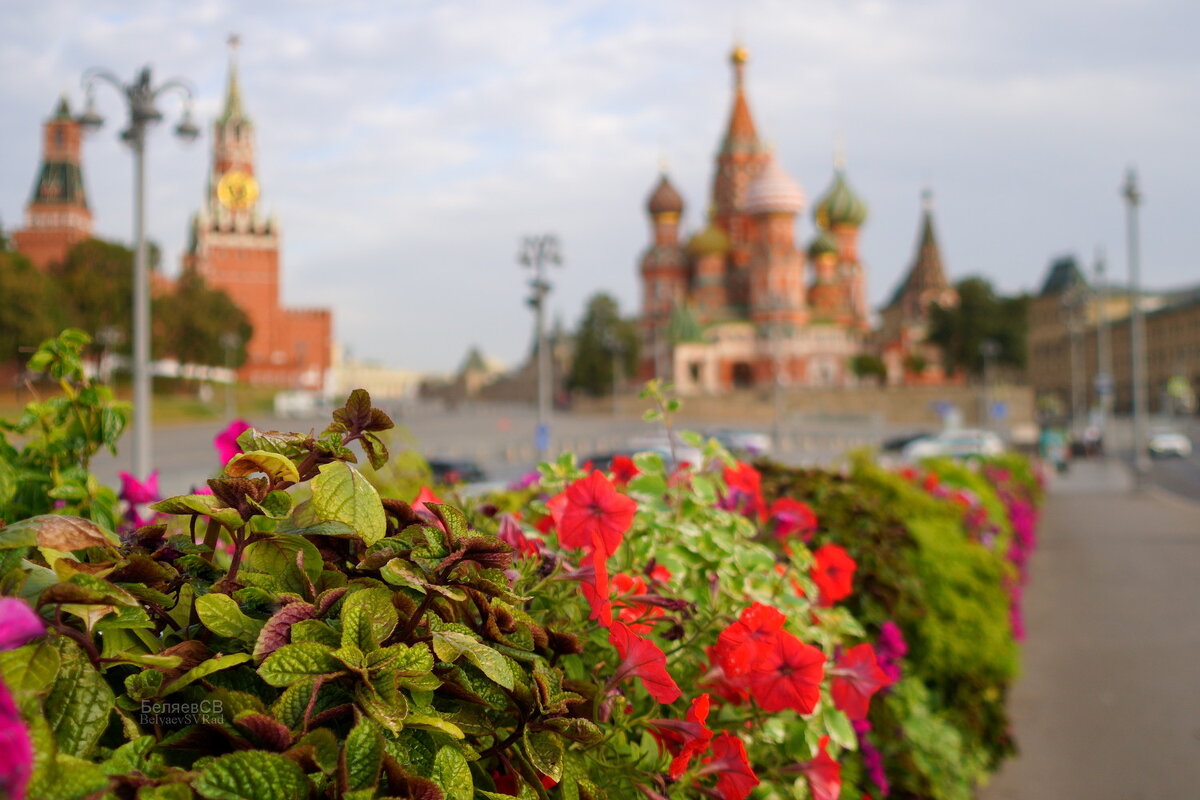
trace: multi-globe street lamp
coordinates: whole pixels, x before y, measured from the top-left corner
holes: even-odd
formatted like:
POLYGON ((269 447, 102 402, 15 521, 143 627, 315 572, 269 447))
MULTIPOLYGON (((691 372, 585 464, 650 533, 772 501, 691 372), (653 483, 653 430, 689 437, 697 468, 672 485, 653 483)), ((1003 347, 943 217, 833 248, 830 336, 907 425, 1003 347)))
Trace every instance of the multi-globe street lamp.
POLYGON ((537 428, 535 434, 535 444, 540 460, 545 460, 549 453, 550 434, 549 427, 550 403, 550 355, 545 333, 545 300, 552 287, 546 277, 546 270, 549 265, 562 266, 558 238, 552 234, 537 236, 525 236, 517 260, 522 266, 533 269, 535 275, 529 282, 531 293, 527 301, 535 311, 537 372, 537 428))
POLYGON ((191 108, 193 92, 188 83, 174 78, 154 87, 152 83, 150 66, 145 66, 132 83, 124 84, 109 71, 93 68, 84 73, 82 84, 87 93, 87 106, 78 121, 85 130, 97 130, 105 121, 95 109, 95 87, 103 82, 111 85, 125 98, 129 115, 128 125, 119 136, 132 149, 134 157, 134 226, 135 255, 133 289, 133 446, 132 471, 141 480, 149 474, 151 462, 150 292, 145 235, 145 153, 146 133, 149 126, 162 120, 163 114, 156 106, 157 98, 171 91, 177 91, 184 96, 184 115, 175 129, 177 137, 192 142, 200 133, 193 121, 191 108))
POLYGON ((1131 310, 1130 332, 1134 464, 1138 489, 1142 488, 1149 470, 1148 458, 1146 448, 1146 419, 1145 334, 1141 292, 1137 211, 1142 199, 1134 167, 1130 167, 1120 191, 1127 204, 1127 235, 1131 310))

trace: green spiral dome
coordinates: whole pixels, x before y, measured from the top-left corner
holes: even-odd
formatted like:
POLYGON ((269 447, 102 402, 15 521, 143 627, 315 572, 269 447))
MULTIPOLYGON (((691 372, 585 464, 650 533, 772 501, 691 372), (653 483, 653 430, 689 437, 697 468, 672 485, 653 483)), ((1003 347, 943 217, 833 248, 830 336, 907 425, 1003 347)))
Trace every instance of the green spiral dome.
POLYGON ((814 216, 818 225, 827 230, 842 226, 860 227, 868 216, 868 206, 855 194, 846 181, 843 171, 839 169, 835 173, 834 182, 816 206, 814 216))

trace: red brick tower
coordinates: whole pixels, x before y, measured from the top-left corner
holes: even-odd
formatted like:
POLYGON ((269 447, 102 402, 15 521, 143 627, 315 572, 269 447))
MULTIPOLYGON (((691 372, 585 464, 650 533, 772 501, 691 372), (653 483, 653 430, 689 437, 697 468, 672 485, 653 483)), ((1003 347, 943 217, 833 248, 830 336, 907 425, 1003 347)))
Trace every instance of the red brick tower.
POLYGON ((643 377, 663 376, 669 356, 668 330, 674 305, 685 297, 688 290, 688 267, 685 253, 679 241, 679 227, 684 206, 682 198, 664 173, 647 201, 647 211, 651 220, 653 241, 644 254, 641 263, 643 298, 642 318, 645 359, 642 366, 643 377))
POLYGON ((748 52, 744 47, 736 46, 730 56, 734 77, 734 97, 728 125, 717 158, 717 167, 713 185, 712 201, 715 221, 729 236, 727 302, 736 309, 745 310, 749 305, 749 243, 754 237, 754 219, 745 209, 745 197, 751 182, 768 160, 768 152, 759 140, 746 97, 744 82, 748 52))
POLYGON ((193 217, 189 248, 184 257, 184 269, 197 269, 211 286, 224 290, 250 317, 254 331, 239 379, 252 384, 317 390, 324 386, 331 360, 331 315, 328 309, 293 310, 280 308, 280 236, 276 220, 259 215, 259 185, 255 177, 254 126, 243 107, 236 64, 236 38, 232 38, 230 71, 224 108, 214 125, 213 165, 204 207, 193 217))
POLYGON ((25 227, 13 233, 14 248, 27 256, 38 269, 46 270, 51 264, 62 262, 71 246, 92 236, 92 216, 87 204, 81 169, 81 126, 71 115, 67 99, 64 95, 57 104, 54 115, 44 123, 42 162, 30 201, 26 208, 25 227))

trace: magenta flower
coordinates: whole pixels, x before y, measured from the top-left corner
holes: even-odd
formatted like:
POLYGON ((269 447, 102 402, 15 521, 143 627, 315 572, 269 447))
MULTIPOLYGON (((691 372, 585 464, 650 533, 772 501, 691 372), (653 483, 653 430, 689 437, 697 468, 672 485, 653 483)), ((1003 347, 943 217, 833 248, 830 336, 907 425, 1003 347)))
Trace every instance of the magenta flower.
POLYGON ((32 772, 33 750, 27 729, 6 686, 0 680, 0 754, 0 796, 17 800, 24 800, 28 783, 32 772))
POLYGON ((236 455, 243 452, 237 440, 242 433, 252 427, 249 423, 241 419, 235 419, 213 439, 214 446, 217 450, 223 466, 236 455))
POLYGON ((126 472, 118 472, 121 483, 120 498, 132 504, 143 504, 155 502, 161 499, 158 486, 158 470, 152 471, 143 483, 130 473, 126 472))
POLYGON ((908 652, 907 644, 899 627, 889 620, 883 623, 880 630, 879 638, 875 645, 875 649, 878 665, 893 683, 899 680, 901 676, 901 667, 899 662, 908 652))
POLYGON ((22 599, 0 597, 0 651, 14 649, 23 645, 30 640, 42 635, 45 631, 45 625, 41 618, 22 599))

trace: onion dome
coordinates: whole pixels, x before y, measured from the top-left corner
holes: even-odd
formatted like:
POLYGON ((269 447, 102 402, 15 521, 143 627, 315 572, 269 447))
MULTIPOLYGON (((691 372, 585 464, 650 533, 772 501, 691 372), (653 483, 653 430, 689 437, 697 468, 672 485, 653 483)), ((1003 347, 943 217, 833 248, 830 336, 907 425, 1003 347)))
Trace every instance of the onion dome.
POLYGON ((689 242, 687 248, 689 253, 694 256, 723 255, 729 251, 730 247, 729 236, 711 219, 706 228, 694 235, 689 242))
POLYGON ((855 194, 846 181, 844 171, 840 168, 835 171, 834 182, 818 203, 814 211, 815 220, 819 226, 828 230, 837 227, 845 226, 860 227, 866 219, 868 211, 866 204, 855 194))
POLYGON ((647 208, 652 217, 664 214, 681 214, 683 210, 683 199, 676 189, 672 186, 665 173, 663 174, 657 186, 650 196, 647 203, 647 208))
POLYGON ((745 211, 751 214, 776 213, 798 214, 804 207, 806 198, 799 186, 786 172, 772 155, 747 188, 745 200, 745 211))
POLYGON ((838 251, 838 246, 836 241, 830 233, 826 230, 821 230, 818 234, 811 242, 808 249, 808 254, 811 258, 816 259, 826 255, 837 255, 838 251))

